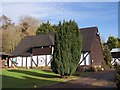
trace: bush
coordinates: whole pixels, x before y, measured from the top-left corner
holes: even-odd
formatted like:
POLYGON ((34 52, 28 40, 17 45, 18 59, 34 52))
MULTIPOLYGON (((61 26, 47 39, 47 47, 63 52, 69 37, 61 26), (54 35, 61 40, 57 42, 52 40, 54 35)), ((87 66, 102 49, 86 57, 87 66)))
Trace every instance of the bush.
POLYGON ((120 87, 120 65, 116 64, 115 67, 117 73, 116 76, 116 85, 119 89, 120 87))

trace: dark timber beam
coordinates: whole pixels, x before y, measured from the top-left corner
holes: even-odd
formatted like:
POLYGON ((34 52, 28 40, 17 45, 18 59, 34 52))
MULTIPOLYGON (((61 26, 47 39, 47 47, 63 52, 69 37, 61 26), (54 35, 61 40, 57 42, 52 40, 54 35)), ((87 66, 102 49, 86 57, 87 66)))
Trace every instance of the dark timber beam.
POLYGON ((21 65, 23 68, 23 56, 22 59, 22 63, 21 61, 22 64, 21 65))
POLYGON ((26 58, 26 69, 27 67, 27 56, 26 58))
POLYGON ((120 61, 120 58, 118 58, 118 61, 120 61))
POLYGON ((52 62, 53 58, 53 55, 51 59, 48 63, 47 66, 52 62))
POLYGON ((32 58, 32 62, 37 66, 38 66, 33 59, 32 58))
POLYGON ((38 54, 37 56, 37 68, 38 66, 38 54))
POLYGON ((32 67, 32 57, 33 55, 31 53, 31 69, 32 67))
POLYGON ((47 56, 46 54, 45 66, 47 66, 47 56))

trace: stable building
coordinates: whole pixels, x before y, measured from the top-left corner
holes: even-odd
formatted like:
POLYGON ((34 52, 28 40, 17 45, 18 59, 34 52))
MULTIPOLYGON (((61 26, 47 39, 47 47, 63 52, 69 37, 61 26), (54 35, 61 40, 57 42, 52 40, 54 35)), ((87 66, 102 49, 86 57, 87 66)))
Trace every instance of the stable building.
POLYGON ((120 48, 114 48, 110 51, 111 53, 112 59, 111 63, 112 65, 117 64, 119 64, 120 66, 120 48))
MULTIPOLYGON (((16 61, 18 67, 30 67, 45 66, 49 66, 51 65, 52 57, 54 49, 55 41, 55 34, 47 34, 43 35, 29 36, 22 40, 21 42, 12 53, 12 57, 9 60, 9 66, 12 66, 12 61, 16 61)), ((101 64, 103 60, 102 46, 101 45, 99 32, 97 27, 91 27, 87 28, 84 28, 80 29, 82 37, 82 51, 81 58, 79 64, 80 66, 93 65, 101 65, 101 64)))

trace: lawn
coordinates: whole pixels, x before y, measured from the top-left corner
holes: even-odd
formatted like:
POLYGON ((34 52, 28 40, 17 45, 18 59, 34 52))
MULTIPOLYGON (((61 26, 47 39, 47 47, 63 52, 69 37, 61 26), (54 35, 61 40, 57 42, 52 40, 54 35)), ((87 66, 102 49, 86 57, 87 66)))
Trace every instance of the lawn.
MULTIPOLYGON (((60 82, 64 82, 66 81, 65 77, 64 79, 59 78, 59 75, 58 74, 54 74, 52 71, 48 71, 37 69, 8 69, 4 70, 1 70, 0 72, 0 76, 2 76, 2 88, 38 88, 43 87, 45 86, 54 84, 60 82)), ((70 78, 74 78, 78 76, 73 76, 70 78)))

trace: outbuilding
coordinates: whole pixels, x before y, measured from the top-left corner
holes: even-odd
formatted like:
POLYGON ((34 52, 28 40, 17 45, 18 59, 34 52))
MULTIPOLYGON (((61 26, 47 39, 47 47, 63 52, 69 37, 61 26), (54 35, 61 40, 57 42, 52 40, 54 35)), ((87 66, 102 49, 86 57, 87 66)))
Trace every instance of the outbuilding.
POLYGON ((112 60, 111 63, 113 65, 116 63, 120 65, 120 48, 113 48, 111 51, 112 60))

